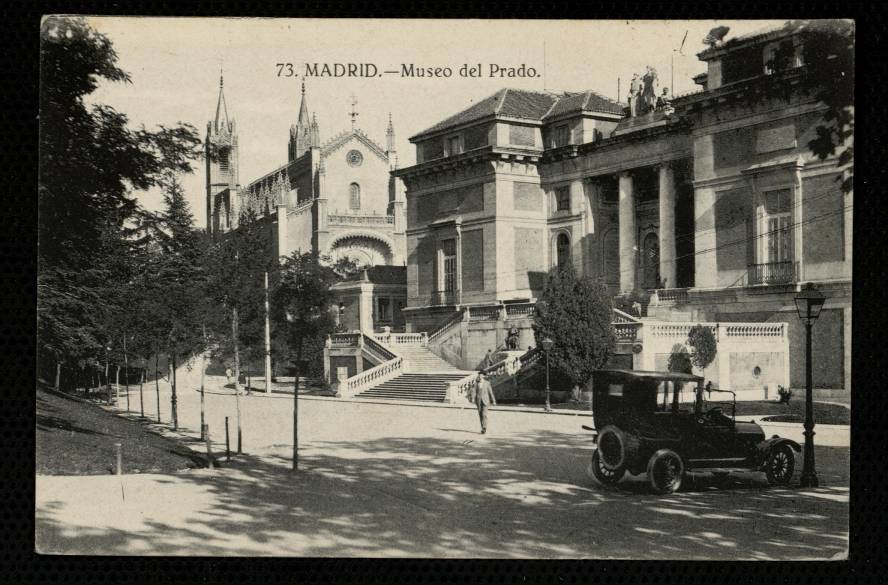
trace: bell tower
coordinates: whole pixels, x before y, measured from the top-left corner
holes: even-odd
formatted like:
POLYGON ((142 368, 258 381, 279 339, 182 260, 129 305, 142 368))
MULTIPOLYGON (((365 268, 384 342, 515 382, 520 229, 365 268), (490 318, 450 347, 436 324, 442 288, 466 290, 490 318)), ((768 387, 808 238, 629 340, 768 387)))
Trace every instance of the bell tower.
POLYGON ((302 92, 300 109, 297 123, 290 128, 290 137, 288 151, 288 160, 291 162, 303 156, 312 146, 314 141, 319 141, 318 133, 319 133, 316 121, 313 123, 309 120, 309 116, 304 82, 303 80, 301 91, 302 92))
POLYGON ((234 119, 229 119, 224 93, 224 79, 220 72, 219 92, 214 119, 207 124, 207 133, 205 143, 207 232, 213 235, 227 231, 236 226, 239 209, 237 208, 239 183, 238 172, 238 139, 234 119))

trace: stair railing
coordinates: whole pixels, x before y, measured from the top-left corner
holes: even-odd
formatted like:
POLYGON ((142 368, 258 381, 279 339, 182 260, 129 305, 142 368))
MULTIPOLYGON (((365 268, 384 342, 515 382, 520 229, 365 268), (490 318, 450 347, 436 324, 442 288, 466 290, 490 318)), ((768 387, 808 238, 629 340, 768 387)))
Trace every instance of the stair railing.
POLYGON ((441 338, 444 334, 449 332, 452 328, 458 326, 464 319, 465 308, 462 308, 455 312, 433 331, 428 334, 428 343, 434 342, 436 340, 441 338))
POLYGON ((445 402, 453 404, 463 400, 467 402, 470 400, 472 390, 476 387, 478 372, 470 372, 461 379, 448 383, 445 395, 445 402))
POLYGON ((341 382, 338 394, 341 397, 351 397, 372 387, 381 384, 402 374, 403 358, 399 356, 349 378, 341 382))

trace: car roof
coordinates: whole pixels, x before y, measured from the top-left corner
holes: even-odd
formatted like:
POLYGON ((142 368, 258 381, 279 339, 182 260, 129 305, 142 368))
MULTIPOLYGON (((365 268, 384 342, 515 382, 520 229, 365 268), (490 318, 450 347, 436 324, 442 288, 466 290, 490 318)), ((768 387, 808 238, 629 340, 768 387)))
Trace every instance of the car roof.
POLYGON ((659 379, 690 381, 697 382, 702 381, 702 377, 691 374, 676 372, 646 371, 642 370, 609 369, 597 370, 596 373, 615 374, 636 378, 659 379))

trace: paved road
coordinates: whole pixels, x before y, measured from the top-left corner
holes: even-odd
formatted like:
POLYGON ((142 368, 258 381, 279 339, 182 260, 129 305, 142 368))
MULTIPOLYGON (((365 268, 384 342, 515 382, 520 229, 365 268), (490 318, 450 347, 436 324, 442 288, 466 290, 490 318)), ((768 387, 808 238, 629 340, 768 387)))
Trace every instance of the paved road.
MULTIPOLYGON (((82 477, 37 477, 37 539, 39 551, 102 554, 144 554, 611 558, 721 558, 764 559, 833 558, 846 552, 848 528, 848 448, 824 447, 817 451, 822 488, 768 489, 759 473, 739 477, 730 489, 718 490, 702 475, 683 492, 663 497, 646 493, 644 478, 630 477, 619 490, 602 489, 584 472, 592 444, 580 425, 587 417, 494 411, 487 436, 478 434, 477 414, 470 410, 350 403, 312 399, 300 399, 301 473, 290 473, 292 396, 250 396, 242 399, 245 454, 224 469, 193 471, 179 474, 82 477)), ((220 422, 236 415, 233 396, 207 394, 207 411, 214 442, 224 438, 220 422)), ((189 392, 180 399, 180 424, 195 431, 199 428, 198 395, 189 392)), ((168 421, 168 393, 162 392, 161 416, 168 421)), ((146 414, 154 414, 153 388, 146 414)))

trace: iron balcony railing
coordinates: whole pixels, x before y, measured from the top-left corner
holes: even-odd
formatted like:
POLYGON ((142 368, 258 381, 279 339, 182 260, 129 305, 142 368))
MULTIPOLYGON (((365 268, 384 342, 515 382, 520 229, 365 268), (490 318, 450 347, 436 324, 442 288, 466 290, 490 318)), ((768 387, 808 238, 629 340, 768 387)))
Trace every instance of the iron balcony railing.
POLYGON ((752 285, 771 284, 785 284, 797 282, 798 274, 798 262, 785 261, 783 262, 777 262, 758 264, 753 264, 748 267, 748 284, 752 285))

